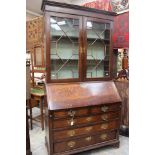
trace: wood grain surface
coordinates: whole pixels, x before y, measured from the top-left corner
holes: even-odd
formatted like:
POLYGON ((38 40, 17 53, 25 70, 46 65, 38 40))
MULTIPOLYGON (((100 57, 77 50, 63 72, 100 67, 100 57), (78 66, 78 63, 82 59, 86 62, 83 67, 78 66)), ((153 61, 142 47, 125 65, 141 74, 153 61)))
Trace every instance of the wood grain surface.
POLYGON ((70 109, 68 108, 82 107, 94 105, 98 105, 106 103, 108 104, 116 102, 121 102, 121 99, 116 88, 114 83, 111 81, 105 81, 103 82, 87 82, 81 83, 53 84, 46 84, 46 88, 48 105, 49 110, 70 109))

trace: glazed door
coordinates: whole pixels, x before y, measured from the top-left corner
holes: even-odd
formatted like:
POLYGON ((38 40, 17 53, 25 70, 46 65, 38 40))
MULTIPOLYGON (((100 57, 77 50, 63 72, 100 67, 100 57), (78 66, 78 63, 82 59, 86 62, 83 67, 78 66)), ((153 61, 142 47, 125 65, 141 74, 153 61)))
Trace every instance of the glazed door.
POLYGON ((112 36, 111 38, 112 22, 109 22, 111 21, 101 19, 84 17, 84 27, 85 31, 84 38, 84 54, 85 52, 84 61, 85 66, 84 71, 84 79, 85 81, 90 80, 109 80, 111 77, 111 53, 112 49, 111 44, 112 36))
POLYGON ((47 82, 64 82, 77 81, 81 81, 82 76, 81 75, 82 70, 81 64, 82 44, 81 40, 82 22, 82 17, 66 14, 54 13, 50 13, 45 17, 48 18, 48 29, 46 29, 46 34, 50 34, 47 36, 47 40, 48 40, 46 45, 47 47, 47 58, 46 56, 47 64, 47 82))

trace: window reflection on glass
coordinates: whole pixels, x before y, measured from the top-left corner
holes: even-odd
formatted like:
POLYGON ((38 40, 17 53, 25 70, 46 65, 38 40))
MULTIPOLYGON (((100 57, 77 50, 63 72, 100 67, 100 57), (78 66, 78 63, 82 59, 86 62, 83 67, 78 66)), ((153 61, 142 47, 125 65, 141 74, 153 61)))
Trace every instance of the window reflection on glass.
POLYGON ((110 41, 110 24, 108 23, 101 23, 89 21, 87 21, 87 75, 86 73, 87 78, 100 78, 104 77, 109 76, 109 53, 110 47, 109 49, 110 41))
POLYGON ((67 18, 55 17, 51 17, 50 19, 51 33, 50 31, 51 39, 51 47, 50 51, 51 67, 51 79, 66 79, 79 78, 78 64, 79 62, 79 20, 77 19, 67 18))

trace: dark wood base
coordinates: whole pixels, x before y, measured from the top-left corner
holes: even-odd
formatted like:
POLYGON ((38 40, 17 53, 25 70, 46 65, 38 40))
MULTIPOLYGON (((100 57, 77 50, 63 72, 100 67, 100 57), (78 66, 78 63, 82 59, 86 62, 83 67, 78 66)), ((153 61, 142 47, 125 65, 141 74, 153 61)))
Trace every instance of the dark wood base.
POLYGON ((120 135, 124 136, 129 137, 129 128, 125 126, 124 126, 120 128, 120 135))
POLYGON ((117 143, 113 145, 115 148, 119 148, 120 146, 120 142, 117 143))
POLYGON ((101 144, 96 144, 92 146, 89 146, 81 148, 74 150, 68 151, 61 153, 56 153, 50 154, 50 152, 47 141, 46 136, 45 137, 45 144, 48 151, 48 155, 71 155, 82 152, 90 150, 95 149, 106 146, 110 146, 111 145, 115 147, 115 148, 119 148, 120 144, 120 141, 118 140, 112 140, 107 142, 99 143, 101 144))

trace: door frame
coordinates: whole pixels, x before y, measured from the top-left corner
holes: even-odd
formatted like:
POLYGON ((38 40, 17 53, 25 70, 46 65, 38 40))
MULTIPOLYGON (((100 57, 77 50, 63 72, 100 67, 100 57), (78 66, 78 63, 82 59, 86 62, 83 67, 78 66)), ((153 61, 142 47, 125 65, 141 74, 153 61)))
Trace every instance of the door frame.
POLYGON ((69 14, 53 12, 45 12, 45 32, 46 48, 46 72, 47 70, 46 79, 46 83, 50 83, 52 82, 56 83, 73 82, 77 82, 82 81, 82 76, 83 78, 82 73, 83 75, 82 70, 82 62, 83 54, 83 50, 82 45, 83 47, 82 38, 82 32, 83 28, 82 21, 82 16, 73 15, 69 14), (78 70, 79 74, 79 78, 61 79, 51 79, 51 63, 50 56, 51 42, 50 29, 51 31, 50 24, 50 18, 51 16, 60 17, 70 18, 79 19, 79 59, 78 64, 79 72, 78 70))
POLYGON ((83 63, 83 81, 101 81, 112 80, 112 44, 113 46, 112 42, 113 26, 113 21, 105 19, 98 18, 88 17, 83 17, 83 51, 84 49, 83 54, 84 52, 83 56, 84 54, 83 63), (109 53, 109 76, 105 77, 97 78, 88 78, 86 77, 87 69, 87 21, 92 21, 100 23, 109 23, 110 25, 110 37, 109 42, 110 40, 109 53))

